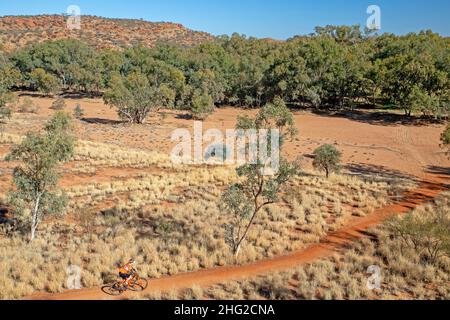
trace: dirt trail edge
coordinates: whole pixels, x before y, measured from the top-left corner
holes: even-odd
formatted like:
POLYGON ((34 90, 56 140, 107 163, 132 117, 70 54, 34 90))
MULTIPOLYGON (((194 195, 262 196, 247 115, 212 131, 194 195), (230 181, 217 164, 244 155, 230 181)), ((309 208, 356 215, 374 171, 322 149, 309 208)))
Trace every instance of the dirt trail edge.
MULTIPOLYGON (((312 262, 318 259, 327 257, 344 248, 345 245, 367 235, 365 231, 377 225, 387 218, 397 214, 403 214, 422 204, 432 200, 443 191, 448 189, 448 185, 435 181, 423 181, 417 188, 406 193, 400 201, 377 210, 368 216, 352 219, 348 225, 324 238, 321 242, 289 254, 245 265, 220 267, 179 274, 149 281, 148 288, 139 295, 146 293, 184 289, 195 285, 204 287, 223 282, 262 275, 269 272, 280 271, 295 267, 299 265, 312 262)), ((40 300, 93 300, 116 299, 128 299, 137 293, 127 293, 118 297, 111 297, 102 292, 100 287, 68 291, 56 294, 38 293, 26 298, 40 300)))

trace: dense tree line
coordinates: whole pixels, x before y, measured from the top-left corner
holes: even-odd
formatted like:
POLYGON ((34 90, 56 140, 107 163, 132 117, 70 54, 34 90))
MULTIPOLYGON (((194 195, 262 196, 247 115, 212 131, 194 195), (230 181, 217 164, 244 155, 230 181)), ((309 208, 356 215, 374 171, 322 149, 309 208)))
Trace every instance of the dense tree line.
POLYGON ((15 84, 19 81, 20 75, 18 71, 10 61, 9 61, 7 56, 0 51, 0 127, 1 125, 1 121, 5 119, 10 117, 12 111, 6 105, 14 99, 10 91, 15 84))
POLYGON ((71 91, 94 95, 102 95, 107 103, 117 108, 120 116, 133 122, 143 122, 150 112, 162 107, 192 110, 194 117, 203 118, 216 106, 229 105, 241 107, 260 107, 280 96, 290 106, 309 106, 319 108, 353 108, 359 106, 389 106, 404 110, 406 115, 421 114, 438 118, 449 115, 450 40, 428 31, 400 36, 390 34, 372 35, 355 26, 344 27, 328 26, 316 29, 313 35, 292 38, 287 41, 273 41, 246 37, 237 34, 218 37, 215 41, 203 43, 191 48, 160 44, 153 48, 138 47, 128 48, 121 51, 96 50, 81 42, 74 40, 51 41, 32 45, 9 54, 0 56, 0 97, 4 96, 2 92, 14 86, 38 91, 46 95, 53 95, 62 91, 71 91))

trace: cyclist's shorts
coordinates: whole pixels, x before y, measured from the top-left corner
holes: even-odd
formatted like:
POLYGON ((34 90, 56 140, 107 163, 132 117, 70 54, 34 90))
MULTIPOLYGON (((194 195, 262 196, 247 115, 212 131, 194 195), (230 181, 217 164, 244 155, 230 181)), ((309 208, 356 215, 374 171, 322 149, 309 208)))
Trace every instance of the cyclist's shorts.
POLYGON ((130 274, 120 273, 119 274, 120 278, 124 279, 124 280, 129 278, 130 276, 130 274))

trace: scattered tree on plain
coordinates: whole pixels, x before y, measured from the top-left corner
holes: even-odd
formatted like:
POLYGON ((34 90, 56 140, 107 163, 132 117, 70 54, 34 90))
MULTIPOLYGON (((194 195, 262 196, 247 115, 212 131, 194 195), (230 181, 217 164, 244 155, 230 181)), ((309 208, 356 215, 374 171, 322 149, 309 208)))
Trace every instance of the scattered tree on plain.
POLYGON ((20 76, 18 70, 15 69, 9 60, 5 55, 0 52, 0 130, 3 125, 3 121, 10 118, 12 114, 12 108, 8 105, 15 101, 16 97, 11 93, 11 89, 18 80, 20 76))
POLYGON ((191 110, 193 118, 197 120, 205 120, 214 110, 214 106, 212 97, 205 93, 194 93, 194 95, 192 99, 192 103, 191 110))
MULTIPOLYGON (((236 171, 241 180, 241 182, 229 186, 222 195, 221 205, 230 215, 230 222, 226 229, 226 238, 235 256, 237 257, 243 244, 247 238, 251 228, 254 224, 255 220, 265 206, 275 203, 279 200, 279 194, 289 181, 299 173, 299 168, 296 162, 290 163, 280 156, 280 163, 279 170, 272 175, 264 175, 267 164, 258 159, 255 164, 246 164, 236 169, 236 171)), ((280 149, 285 138, 295 133, 293 126, 289 119, 293 116, 285 111, 284 105, 279 102, 265 106, 254 119, 247 117, 239 117, 236 129, 240 130, 257 129, 255 130, 277 128, 282 130, 280 138, 280 149), (277 127, 271 127, 274 122, 277 127)), ((258 148, 262 147, 258 143, 258 148)))
POLYGON ((333 145, 329 144, 325 144, 316 149, 313 153, 314 157, 313 164, 314 168, 319 169, 317 170, 325 171, 327 179, 329 177, 330 173, 334 172, 338 172, 340 169, 340 164, 342 155, 340 151, 333 145))
POLYGON ((56 189, 56 186, 59 178, 58 171, 58 166, 62 163, 67 161, 73 156, 74 148, 74 139, 72 135, 72 121, 69 115, 63 112, 57 112, 45 125, 44 133, 40 134, 32 133, 28 133, 21 143, 13 147, 11 153, 5 158, 9 161, 19 161, 21 164, 14 169, 13 176, 13 182, 16 188, 9 192, 9 202, 14 208, 16 216, 21 218, 22 222, 30 226, 30 240, 34 240, 38 226, 46 214, 63 214, 66 203, 66 199, 63 193, 56 189))

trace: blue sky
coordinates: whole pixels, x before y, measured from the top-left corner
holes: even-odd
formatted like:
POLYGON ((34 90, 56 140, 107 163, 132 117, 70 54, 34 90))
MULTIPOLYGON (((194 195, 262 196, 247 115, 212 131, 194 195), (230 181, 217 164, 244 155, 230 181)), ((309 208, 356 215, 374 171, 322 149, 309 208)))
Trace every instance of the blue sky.
POLYGON ((69 5, 77 5, 81 8, 82 14, 89 14, 107 17, 128 18, 141 18, 151 21, 165 21, 181 23, 191 29, 204 31, 217 35, 236 32, 250 36, 284 39, 300 34, 307 34, 313 32, 315 26, 323 26, 329 24, 343 25, 360 24, 364 26, 368 17, 366 10, 369 5, 375 4, 381 8, 381 32, 391 32, 399 34, 426 29, 430 29, 445 36, 450 36, 450 0, 333 0, 194 0, 57 0, 0 0, 0 15, 15 15, 58 14, 65 12, 69 5))

